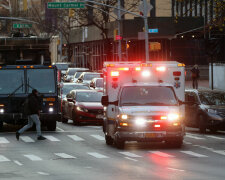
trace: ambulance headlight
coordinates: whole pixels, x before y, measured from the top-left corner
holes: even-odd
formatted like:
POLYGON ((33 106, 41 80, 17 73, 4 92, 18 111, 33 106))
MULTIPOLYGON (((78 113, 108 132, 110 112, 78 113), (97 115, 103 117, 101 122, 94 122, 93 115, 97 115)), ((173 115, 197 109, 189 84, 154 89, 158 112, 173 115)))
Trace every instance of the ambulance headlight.
POLYGON ((141 126, 141 127, 145 126, 145 125, 147 121, 146 119, 141 118, 137 118, 136 120, 135 118, 135 123, 137 126, 141 126))
POLYGON ((53 112, 54 110, 51 106, 49 109, 49 112, 53 112))
POLYGON ((4 109, 0 109, 0 113, 3 114, 4 113, 4 109))
POLYGON ((180 120, 178 119, 180 118, 178 113, 171 113, 169 114, 168 115, 168 121, 172 122, 180 120))

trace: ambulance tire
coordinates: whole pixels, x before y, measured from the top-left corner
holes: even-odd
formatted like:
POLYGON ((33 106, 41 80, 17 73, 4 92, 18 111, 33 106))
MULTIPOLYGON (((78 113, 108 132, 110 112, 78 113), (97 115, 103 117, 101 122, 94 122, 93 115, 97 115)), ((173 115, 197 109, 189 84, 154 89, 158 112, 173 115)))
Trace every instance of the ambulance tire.
POLYGON ((57 122, 55 121, 50 121, 48 122, 47 123, 47 129, 50 131, 55 131, 56 130, 56 126, 57 122))
POLYGON ((178 138, 174 140, 168 140, 164 142, 166 142, 166 146, 167 144, 169 147, 176 148, 181 148, 183 144, 183 138, 178 138))
POLYGON ((125 143, 125 141, 118 138, 116 138, 116 140, 114 142, 117 148, 120 149, 124 149, 125 143))
POLYGON ((198 119, 199 117, 199 129, 200 133, 206 133, 206 123, 204 119, 203 115, 199 115, 198 119))
POLYGON ((112 137, 111 139, 111 136, 105 135, 105 140, 107 145, 112 145, 114 141, 112 137))

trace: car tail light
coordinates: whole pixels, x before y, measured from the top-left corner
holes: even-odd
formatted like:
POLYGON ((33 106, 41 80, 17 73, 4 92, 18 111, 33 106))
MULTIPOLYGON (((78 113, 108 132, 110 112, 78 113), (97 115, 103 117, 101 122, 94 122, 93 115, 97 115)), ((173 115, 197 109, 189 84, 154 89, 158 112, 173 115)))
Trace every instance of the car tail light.
POLYGON ((119 71, 111 71, 111 76, 115 77, 119 76, 119 71))
POLYGON ((174 73, 173 71, 173 76, 181 76, 181 72, 179 71, 175 71, 174 73))

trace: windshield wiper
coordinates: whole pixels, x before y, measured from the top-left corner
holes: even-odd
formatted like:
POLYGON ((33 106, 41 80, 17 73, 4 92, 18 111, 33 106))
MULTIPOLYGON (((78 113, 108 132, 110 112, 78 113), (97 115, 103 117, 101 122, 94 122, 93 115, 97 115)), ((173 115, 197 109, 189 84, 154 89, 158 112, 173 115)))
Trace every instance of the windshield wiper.
POLYGON ((22 90, 23 92, 23 88, 24 82, 23 84, 23 79, 21 77, 21 82, 22 82, 20 86, 13 91, 13 92, 8 95, 8 97, 9 97, 13 96, 22 86, 22 90))

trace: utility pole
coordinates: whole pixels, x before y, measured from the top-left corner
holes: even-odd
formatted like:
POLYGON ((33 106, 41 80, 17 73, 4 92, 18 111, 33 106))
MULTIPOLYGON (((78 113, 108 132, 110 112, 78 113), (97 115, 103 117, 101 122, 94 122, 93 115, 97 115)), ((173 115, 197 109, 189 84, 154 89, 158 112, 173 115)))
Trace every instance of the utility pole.
POLYGON ((119 61, 122 61, 122 57, 121 46, 121 13, 120 8, 121 10, 121 4, 120 0, 118 0, 118 12, 117 10, 118 14, 118 35, 119 39, 118 44, 119 42, 118 47, 118 51, 119 61))
POLYGON ((144 13, 142 14, 144 14, 144 18, 145 32, 145 50, 146 56, 145 54, 146 58, 146 62, 149 61, 149 43, 148 38, 149 40, 148 33, 148 18, 147 20, 148 16, 147 18, 148 13, 147 6, 147 1, 145 0, 143 0, 144 9, 144 13))

